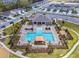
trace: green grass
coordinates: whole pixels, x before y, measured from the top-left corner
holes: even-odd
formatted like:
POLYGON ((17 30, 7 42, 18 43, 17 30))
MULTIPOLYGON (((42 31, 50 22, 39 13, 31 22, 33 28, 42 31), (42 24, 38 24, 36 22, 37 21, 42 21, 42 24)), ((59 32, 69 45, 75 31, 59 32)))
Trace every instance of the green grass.
POLYGON ((68 27, 74 30, 78 33, 79 33, 79 25, 73 24, 74 23, 65 22, 63 25, 63 26, 68 27))
POLYGON ((71 15, 71 17, 79 18, 79 16, 77 16, 71 15))
MULTIPOLYGON (((9 35, 13 32, 15 31, 12 29, 16 28, 16 26, 20 27, 22 25, 18 23, 15 24, 15 25, 8 28, 4 29, 4 32, 8 35, 9 35)), ((9 45, 8 44, 10 40, 10 37, 7 37, 4 43, 5 43, 8 48, 11 46, 9 45)), ((17 36, 16 36, 17 38, 19 37, 17 36)), ((18 29, 17 28, 17 30, 18 30, 18 29)), ((16 35, 17 35, 17 34, 16 33, 16 35)), ((15 39, 16 39, 16 38, 15 37, 15 39)))
MULTIPOLYGON (((71 28, 77 32, 78 34, 79 32, 79 25, 74 24, 67 22, 65 22, 64 26, 71 28)), ((71 58, 79 58, 78 54, 79 56, 79 54, 78 50, 79 52, 79 45, 76 50, 68 57, 71 58)), ((77 38, 75 37, 74 37, 75 39, 77 38)), ((72 44, 71 42, 70 46, 72 44)))
POLYGON ((78 41, 78 37, 74 32, 70 31, 69 31, 71 35, 72 35, 74 39, 72 40, 68 40, 67 43, 68 47, 69 45, 69 48, 73 47, 74 44, 78 41))
POLYGON ((35 58, 56 58, 60 57, 64 55, 63 52, 66 53, 66 50, 64 49, 54 49, 54 52, 53 53, 49 55, 46 53, 31 53, 27 55, 28 57, 35 58), (62 52, 61 53, 61 51, 62 51, 62 52))
POLYGON ((12 26, 5 29, 4 28, 4 32, 8 35, 10 35, 13 31, 14 33, 14 29, 17 27, 15 26, 20 27, 22 25, 20 23, 16 23, 13 27, 13 24, 12 26))
POLYGON ((10 45, 8 45, 8 44, 10 40, 10 39, 11 38, 7 37, 4 43, 9 49, 10 45))
POLYGON ((79 45, 77 48, 73 53, 73 54, 70 55, 69 58, 79 58, 79 45))
MULTIPOLYGON (((21 24, 19 23, 14 24, 14 26, 9 27, 3 30, 7 35, 10 35, 11 33, 14 32, 14 29, 19 31, 19 29, 17 29, 17 27, 21 27, 21 24)), ((7 47, 10 48, 10 45, 7 44, 9 43, 10 40, 10 38, 8 37, 5 40, 4 42, 7 47)), ((16 55, 10 54, 10 56, 9 56, 10 58, 20 58, 17 56, 16 55)), ((23 20, 23 23, 25 23, 27 21, 27 19, 23 20)), ((16 37, 15 40, 17 41, 19 37, 17 36, 16 37)), ((15 50, 20 50, 21 49, 15 48, 15 50)), ((15 44, 16 44, 16 41, 15 44)), ((17 34, 16 34, 17 35, 17 34)))
POLYGON ((21 58, 13 54, 11 54, 10 53, 9 58, 21 58))
MULTIPOLYGON (((64 25, 68 27, 73 28, 78 34, 79 32, 79 25, 76 25, 71 23, 65 22, 65 24, 64 25), (72 25, 71 26, 71 24, 72 24, 72 25)), ((70 58, 79 58, 79 45, 76 50, 68 57, 70 58)), ((76 37, 75 36, 75 38, 76 38, 76 37)))

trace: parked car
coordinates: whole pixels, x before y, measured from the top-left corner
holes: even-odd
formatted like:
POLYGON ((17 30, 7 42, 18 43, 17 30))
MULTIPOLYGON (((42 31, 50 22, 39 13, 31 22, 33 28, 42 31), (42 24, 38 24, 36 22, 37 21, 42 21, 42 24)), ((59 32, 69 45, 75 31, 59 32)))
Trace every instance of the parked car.
POLYGON ((4 25, 0 28, 5 28, 5 25, 4 25))

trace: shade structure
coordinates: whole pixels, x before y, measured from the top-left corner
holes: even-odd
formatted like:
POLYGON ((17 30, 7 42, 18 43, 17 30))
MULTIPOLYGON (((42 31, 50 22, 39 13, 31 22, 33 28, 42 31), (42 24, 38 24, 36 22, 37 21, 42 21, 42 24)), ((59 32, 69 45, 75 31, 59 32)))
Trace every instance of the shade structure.
POLYGON ((44 37, 42 36, 37 36, 35 39, 35 41, 44 41, 44 37))

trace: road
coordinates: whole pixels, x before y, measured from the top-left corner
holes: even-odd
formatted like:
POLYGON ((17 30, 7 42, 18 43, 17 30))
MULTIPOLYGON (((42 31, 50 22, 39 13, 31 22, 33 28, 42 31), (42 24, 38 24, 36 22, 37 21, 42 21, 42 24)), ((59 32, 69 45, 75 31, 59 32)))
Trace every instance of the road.
POLYGON ((72 22, 72 23, 79 24, 79 18, 76 18, 68 16, 57 14, 48 14, 47 16, 50 18, 54 18, 61 19, 72 22))

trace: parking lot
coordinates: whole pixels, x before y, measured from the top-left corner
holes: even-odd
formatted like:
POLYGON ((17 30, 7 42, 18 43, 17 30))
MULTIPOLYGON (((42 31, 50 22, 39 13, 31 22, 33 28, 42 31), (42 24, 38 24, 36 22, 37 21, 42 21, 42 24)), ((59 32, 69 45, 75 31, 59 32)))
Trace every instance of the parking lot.
POLYGON ((0 16, 0 29, 3 29, 9 26, 14 23, 16 23, 22 20, 22 18, 28 17, 31 16, 32 12, 27 13, 29 12, 27 12, 23 9, 15 9, 10 11, 4 12, 2 12, 0 16))
POLYGON ((58 4, 49 3, 45 5, 44 3, 45 6, 39 7, 40 6, 36 6, 34 7, 33 5, 33 7, 34 11, 39 12, 52 13, 60 14, 67 15, 74 15, 79 16, 79 7, 74 5, 75 6, 71 6, 74 4, 69 5, 71 4, 62 4, 64 3, 58 4))

